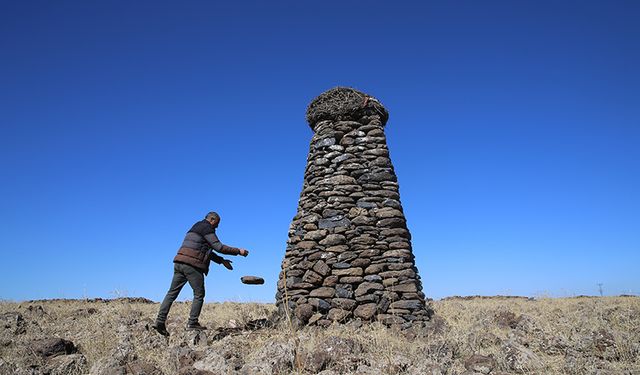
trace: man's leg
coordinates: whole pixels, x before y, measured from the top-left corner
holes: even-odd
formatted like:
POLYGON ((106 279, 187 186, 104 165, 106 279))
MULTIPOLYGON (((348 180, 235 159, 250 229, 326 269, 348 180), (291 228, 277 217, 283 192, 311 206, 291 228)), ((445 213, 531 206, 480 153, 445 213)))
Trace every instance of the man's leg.
POLYGON ((179 294, 182 288, 187 282, 187 278, 186 277, 179 267, 182 264, 174 263, 174 273, 170 288, 165 297, 160 307, 156 321, 157 325, 158 324, 164 325, 166 321, 168 314, 172 304, 175 300, 179 294))
POLYGON ((194 296, 192 305, 188 325, 198 323, 198 319, 203 305, 205 294, 204 277, 204 273, 191 266, 185 265, 184 269, 184 273, 193 291, 194 296))

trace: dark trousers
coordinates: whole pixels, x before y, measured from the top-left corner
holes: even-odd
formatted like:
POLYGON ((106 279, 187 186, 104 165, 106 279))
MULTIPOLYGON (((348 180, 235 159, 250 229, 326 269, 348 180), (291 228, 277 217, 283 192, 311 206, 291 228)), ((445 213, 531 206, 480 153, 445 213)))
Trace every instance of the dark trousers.
POLYGON ((184 285, 188 282, 193 290, 194 296, 189 319, 189 323, 197 323, 203 304, 205 295, 204 278, 203 272, 189 265, 180 263, 174 263, 174 273, 170 288, 163 301, 160 307, 157 318, 157 323, 164 324, 172 304, 178 296, 184 285))

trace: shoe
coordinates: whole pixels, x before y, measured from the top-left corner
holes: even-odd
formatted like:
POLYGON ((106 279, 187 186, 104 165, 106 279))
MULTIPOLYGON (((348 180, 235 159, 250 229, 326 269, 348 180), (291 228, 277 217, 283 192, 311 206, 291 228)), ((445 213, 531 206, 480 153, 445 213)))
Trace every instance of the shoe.
POLYGON ((156 330, 159 333, 164 336, 168 336, 167 337, 170 335, 166 328, 165 324, 156 323, 152 325, 152 328, 156 330))
POLYGON ((187 326, 187 330, 207 330, 207 327, 200 325, 199 322, 195 322, 197 323, 189 323, 187 326))

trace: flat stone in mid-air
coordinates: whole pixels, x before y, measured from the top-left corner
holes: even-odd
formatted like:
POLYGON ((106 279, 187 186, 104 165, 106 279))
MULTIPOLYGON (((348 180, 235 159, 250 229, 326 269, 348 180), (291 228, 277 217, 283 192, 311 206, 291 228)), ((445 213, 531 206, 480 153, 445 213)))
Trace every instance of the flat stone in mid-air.
POLYGON ((256 276, 245 276, 241 277, 241 282, 245 284, 252 285, 260 285, 264 284, 264 279, 260 277, 256 276))

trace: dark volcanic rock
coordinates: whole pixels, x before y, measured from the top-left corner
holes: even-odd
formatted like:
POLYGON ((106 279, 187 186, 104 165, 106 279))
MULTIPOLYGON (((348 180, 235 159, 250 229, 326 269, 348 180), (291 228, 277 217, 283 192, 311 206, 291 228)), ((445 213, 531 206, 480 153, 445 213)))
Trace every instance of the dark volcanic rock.
POLYGON ((25 321, 22 314, 15 312, 7 312, 0 315, 0 328, 9 332, 10 334, 15 335, 22 334, 26 332, 26 326, 25 321))
POLYGON ((464 361, 464 365, 466 369, 478 373, 484 374, 488 374, 496 367, 496 363, 495 359, 491 356, 484 356, 476 354, 468 358, 464 361))
POLYGON ((245 284, 255 285, 259 285, 264 284, 264 279, 260 277, 254 276, 245 276, 241 277, 241 282, 245 284))
POLYGON ((354 310, 354 314, 355 316, 364 320, 370 320, 373 316, 375 314, 377 307, 376 303, 367 303, 359 306, 354 310))
POLYGON ((321 228, 327 228, 344 227, 348 227, 351 221, 347 218, 342 216, 335 216, 335 217, 323 219, 320 219, 319 222, 318 226, 321 228))
POLYGON ((60 355, 72 354, 77 352, 77 348, 75 346, 71 341, 60 338, 45 338, 43 339, 39 339, 32 341, 30 346, 33 351, 37 354, 44 357, 48 357, 60 355))
POLYGON ((510 328, 515 329, 518 325, 522 318, 517 316, 513 312, 507 311, 502 311, 495 314, 494 319, 497 325, 504 328, 510 328))

